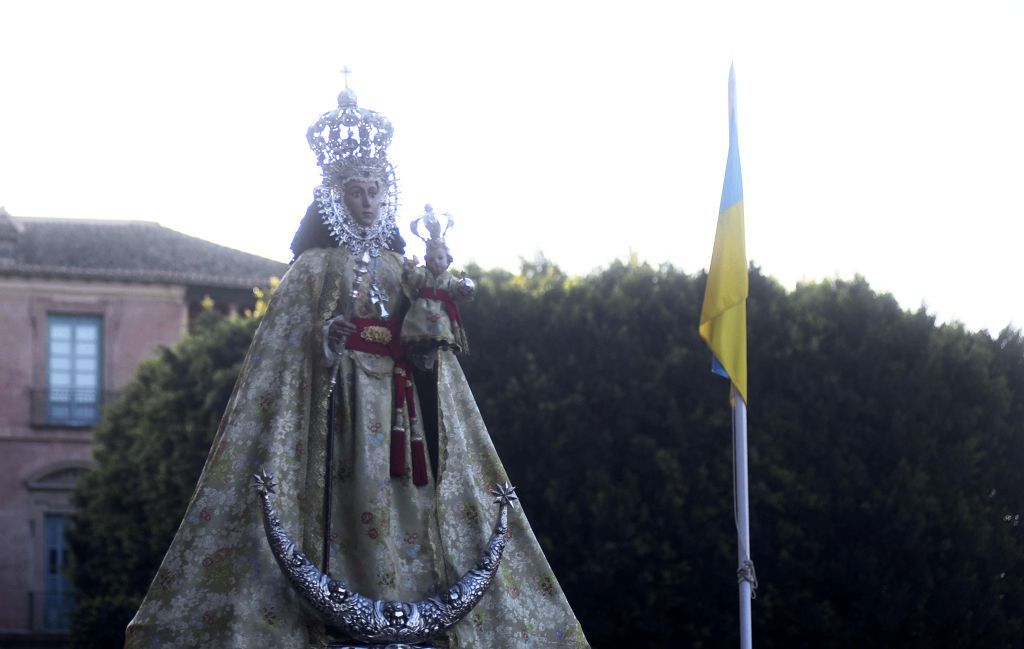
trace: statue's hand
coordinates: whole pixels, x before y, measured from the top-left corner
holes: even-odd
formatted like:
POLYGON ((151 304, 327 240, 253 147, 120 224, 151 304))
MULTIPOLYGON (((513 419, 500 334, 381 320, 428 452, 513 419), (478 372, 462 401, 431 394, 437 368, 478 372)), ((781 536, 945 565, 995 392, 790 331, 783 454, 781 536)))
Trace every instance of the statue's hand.
POLYGON ((411 259, 407 258, 403 258, 403 274, 406 275, 413 272, 417 267, 419 263, 418 258, 414 255, 411 259))
POLYGON ((456 280, 452 283, 452 288, 456 298, 463 301, 471 300, 474 297, 476 288, 473 280, 466 276, 465 272, 462 272, 460 278, 456 280))
POLYGON ((329 365, 333 365, 336 361, 339 354, 344 347, 344 343, 347 336, 355 332, 355 325, 344 316, 338 315, 326 321, 322 327, 323 349, 325 359, 329 365))

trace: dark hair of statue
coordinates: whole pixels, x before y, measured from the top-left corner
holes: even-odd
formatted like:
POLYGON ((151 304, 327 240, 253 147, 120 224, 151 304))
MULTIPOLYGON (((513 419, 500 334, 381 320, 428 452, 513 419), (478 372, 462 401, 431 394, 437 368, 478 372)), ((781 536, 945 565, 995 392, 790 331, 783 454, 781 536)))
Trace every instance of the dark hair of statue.
MULTIPOLYGON (((315 200, 308 208, 291 243, 291 250, 293 254, 293 261, 299 257, 303 251, 313 248, 333 248, 339 245, 338 241, 332 236, 326 224, 324 224, 319 211, 318 205, 315 200)), ((386 248, 396 253, 405 255, 405 242, 398 232, 394 232, 387 244, 386 248)))

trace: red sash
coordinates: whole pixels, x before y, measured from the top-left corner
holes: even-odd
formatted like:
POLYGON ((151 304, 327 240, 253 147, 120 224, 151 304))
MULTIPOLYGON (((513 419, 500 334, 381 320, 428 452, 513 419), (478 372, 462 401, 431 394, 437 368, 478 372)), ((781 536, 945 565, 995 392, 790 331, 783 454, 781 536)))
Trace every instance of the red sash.
MULTIPOLYGON (((390 451, 390 476, 403 477, 406 473, 405 449, 407 433, 401 420, 400 411, 404 408, 407 412, 411 428, 417 417, 414 395, 414 383, 405 348, 400 341, 400 323, 396 320, 352 317, 356 330, 346 338, 346 348, 379 356, 391 357, 394 361, 394 414, 392 420, 390 451)), ((413 481, 416 486, 425 486, 428 482, 426 467, 426 450, 424 441, 418 438, 411 441, 413 472, 413 481)))
POLYGON ((456 324, 461 327, 462 323, 458 308, 451 295, 447 290, 423 287, 419 289, 418 297, 438 301, 443 303, 448 316, 453 324, 456 324))

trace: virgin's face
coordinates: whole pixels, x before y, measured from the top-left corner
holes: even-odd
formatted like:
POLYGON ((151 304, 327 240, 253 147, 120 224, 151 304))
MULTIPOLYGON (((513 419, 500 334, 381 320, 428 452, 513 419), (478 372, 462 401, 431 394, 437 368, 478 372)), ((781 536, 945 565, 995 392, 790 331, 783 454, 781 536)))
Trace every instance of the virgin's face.
POLYGON ((383 200, 380 183, 372 180, 354 179, 347 181, 344 185, 344 203, 350 215, 357 224, 366 227, 371 226, 378 220, 383 200))

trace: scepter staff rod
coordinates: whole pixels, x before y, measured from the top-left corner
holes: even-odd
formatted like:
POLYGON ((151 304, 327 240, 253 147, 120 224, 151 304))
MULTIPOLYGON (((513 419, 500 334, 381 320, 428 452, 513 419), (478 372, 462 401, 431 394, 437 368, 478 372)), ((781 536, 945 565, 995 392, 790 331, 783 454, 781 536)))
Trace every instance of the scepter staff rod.
MULTIPOLYGON (((329 329, 325 332, 323 344, 325 355, 331 362, 331 378, 328 393, 328 416, 325 455, 325 474, 323 514, 324 526, 322 561, 323 571, 326 575, 329 571, 332 489, 333 443, 333 395, 342 361, 342 353, 340 349, 336 351, 329 347, 329 329)), ((353 278, 347 302, 344 306, 343 316, 345 320, 351 322, 363 279, 368 274, 370 257, 368 251, 364 253, 355 263, 353 269, 353 278)))

